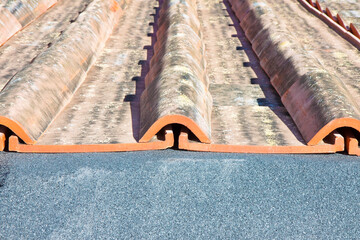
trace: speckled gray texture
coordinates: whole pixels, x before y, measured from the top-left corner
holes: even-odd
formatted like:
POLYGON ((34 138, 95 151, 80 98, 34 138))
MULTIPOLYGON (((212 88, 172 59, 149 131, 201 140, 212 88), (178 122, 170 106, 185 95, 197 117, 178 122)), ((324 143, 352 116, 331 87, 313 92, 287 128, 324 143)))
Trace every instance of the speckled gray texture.
POLYGON ((156 152, 101 154, 30 155, 5 153, 0 153, 0 239, 7 239, 261 239, 360 239, 360 158, 338 155, 255 155, 233 154, 203 154, 168 150, 156 152))

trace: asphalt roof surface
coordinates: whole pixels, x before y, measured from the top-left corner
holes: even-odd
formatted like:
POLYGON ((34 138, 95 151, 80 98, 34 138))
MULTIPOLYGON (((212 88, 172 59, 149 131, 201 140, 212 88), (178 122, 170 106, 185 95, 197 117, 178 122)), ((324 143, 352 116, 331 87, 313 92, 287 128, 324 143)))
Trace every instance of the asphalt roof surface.
POLYGON ((0 153, 0 239, 213 239, 360 239, 360 158, 338 154, 328 155, 261 155, 198 153, 167 150, 165 151, 93 154, 26 154, 0 153))

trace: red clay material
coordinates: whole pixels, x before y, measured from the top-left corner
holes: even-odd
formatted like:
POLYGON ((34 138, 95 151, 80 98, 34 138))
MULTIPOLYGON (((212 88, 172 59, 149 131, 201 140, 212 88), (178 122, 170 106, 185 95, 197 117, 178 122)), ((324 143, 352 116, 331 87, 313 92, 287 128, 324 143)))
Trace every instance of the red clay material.
POLYGON ((360 34, 356 27, 351 23, 350 24, 350 29, 353 34, 358 38, 360 39, 360 34))
POLYGON ((292 32, 283 26, 284 23, 279 21, 272 8, 265 2, 258 2, 255 4, 253 0, 240 1, 232 0, 233 5, 233 9, 240 20, 242 27, 251 43, 253 49, 261 61, 261 65, 271 80, 271 82, 279 94, 284 105, 297 126, 300 132, 308 145, 316 145, 329 134, 335 130, 342 127, 352 127, 360 132, 360 111, 355 99, 353 99, 344 83, 333 74, 325 69, 319 64, 318 60, 305 50, 293 35, 292 32))
POLYGON ((9 129, 13 132, 17 134, 22 140, 28 144, 34 144, 35 142, 29 135, 26 129, 18 122, 10 119, 6 117, 0 116, 0 125, 5 127, 9 129))
POLYGON ((307 0, 298 0, 304 7, 316 16, 322 20, 332 28, 340 35, 347 40, 357 48, 360 50, 360 39, 357 28, 352 24, 350 24, 350 27, 346 26, 343 21, 339 14, 338 13, 336 19, 332 14, 329 8, 328 9, 327 7, 325 11, 322 11, 322 9, 318 0, 316 1, 316 5, 312 4, 307 0))
POLYGON ((317 0, 322 3, 321 4, 323 11, 327 8, 331 10, 333 16, 336 16, 338 13, 344 21, 345 25, 349 26, 350 24, 351 23, 357 27, 359 30, 360 24, 360 3, 359 1, 349 0, 317 0))
POLYGON ((104 45, 119 17, 121 12, 119 8, 114 8, 118 3, 114 0, 96 0, 91 3, 86 11, 80 15, 76 23, 72 24, 61 36, 57 42, 47 50, 38 56, 33 62, 20 72, 16 74, 0 93, 0 102, 3 106, 0 110, 0 121, 2 125, 9 128, 27 144, 34 144, 47 128, 57 115, 69 101, 84 79, 86 73, 90 68, 96 58, 97 55, 104 45))
POLYGON ((3 151, 5 149, 6 139, 5 131, 4 127, 0 127, 0 151, 3 151))
POLYGON ((141 115, 140 142, 146 142, 151 138, 162 128, 170 124, 180 124, 186 126, 197 136, 200 141, 210 143, 211 133, 210 123, 212 100, 208 90, 208 78, 206 74, 206 64, 204 58, 204 46, 202 40, 201 27, 197 15, 196 0, 190 0, 181 1, 171 0, 165 0, 160 11, 159 25, 159 29, 157 33, 157 41, 154 47, 154 55, 150 64, 150 71, 145 80, 146 88, 141 97, 141 115))
MULTIPOLYGON (((11 56, 11 50, 30 44, 41 45, 32 55, 21 54, 29 58, 15 70, 7 70, 17 62, 13 58, 1 73, 4 87, 0 94, 0 149, 7 146, 10 151, 21 152, 103 152, 165 149, 171 147, 187 150, 199 151, 249 153, 332 153, 347 150, 351 154, 359 155, 360 110, 358 103, 360 99, 358 51, 319 19, 308 12, 297 1, 287 0, 280 2, 273 0, 227 0, 219 2, 211 0, 162 0, 158 1, 138 0, 134 1, 94 0, 85 3, 71 14, 60 28, 55 30, 54 37, 43 41, 26 40, 28 35, 18 34, 1 49, 7 56, 11 56), (345 129, 351 129, 350 134, 344 133, 345 129), (155 34, 148 34, 153 29, 155 34)), ((31 28, 30 35, 43 32, 46 14, 35 23, 40 27, 31 28)), ((337 25, 345 29, 347 24, 337 15, 337 25)), ((321 10, 320 3, 310 2, 311 6, 321 10)), ((350 32, 357 33, 355 26, 350 25, 350 32)), ((53 17, 65 11, 63 6, 53 17)))
POLYGON ((164 126, 166 126, 174 124, 180 124, 186 127, 191 130, 191 131, 201 142, 206 143, 210 143, 210 139, 204 133, 198 125, 191 119, 182 115, 169 115, 164 117, 163 117, 155 122, 146 132, 140 140, 141 143, 147 142, 151 140, 164 126))
POLYGON ((9 137, 9 150, 19 152, 98 152, 131 151, 165 149, 174 146, 174 138, 171 128, 160 129, 147 143, 137 143, 138 132, 137 123, 137 97, 129 101, 124 99, 135 82, 128 77, 140 74, 138 61, 143 58, 144 53, 143 46, 148 43, 149 39, 146 34, 149 28, 148 24, 138 25, 137 17, 150 21, 150 14, 153 10, 153 3, 144 0, 128 2, 127 15, 122 18, 92 67, 88 72, 84 81, 72 97, 70 102, 56 117, 34 144, 25 144, 16 135, 9 137))
POLYGON ((21 25, 16 18, 16 17, 11 14, 7 9, 0 7, 0 46, 1 46, 12 36, 19 31, 22 27, 21 25))
POLYGON ((2 46, 6 41, 23 28, 25 27, 42 14, 48 9, 57 3, 57 0, 38 0, 34 1, 26 0, 19 0, 15 1, 8 1, 2 6, 0 6, 0 46, 2 46))
POLYGON ((0 89, 2 90, 6 84, 10 81, 15 74, 19 72, 34 61, 34 59, 56 42, 62 34, 70 25, 75 23, 81 13, 85 10, 87 5, 92 1, 90 0, 76 0, 68 1, 60 1, 53 7, 25 28, 19 32, 3 45, 0 49, 0 89))
POLYGON ((345 129, 344 132, 346 144, 345 143, 346 148, 346 152, 347 151, 349 155, 353 155, 360 156, 360 149, 359 138, 356 138, 352 130, 350 129, 345 129))
POLYGON ((308 146, 304 145, 298 146, 265 146, 243 145, 219 144, 206 144, 200 143, 192 138, 187 129, 183 128, 181 131, 179 138, 179 149, 194 151, 209 152, 217 152, 240 153, 265 153, 288 154, 303 154, 326 153, 331 153, 344 151, 344 139, 338 132, 334 132, 329 135, 323 140, 327 143, 322 143, 315 146, 308 146))
MULTIPOLYGON (((98 144, 76 145, 32 145, 20 143, 18 137, 14 135, 9 138, 9 151, 28 153, 71 153, 94 152, 111 152, 134 151, 157 150, 171 148, 174 144, 174 136, 172 130, 169 128, 165 129, 165 130, 158 132, 158 137, 146 143, 132 143, 110 144, 98 144)), ((0 148, 3 141, 2 141, 4 137, 2 133, 0 133, 0 148)))
POLYGON ((128 1, 126 12, 120 20, 86 76, 84 81, 72 97, 70 101, 36 142, 36 145, 80 145, 138 143, 139 137, 140 114, 139 103, 147 68, 146 64, 139 65, 140 62, 151 57, 150 51, 143 48, 151 44, 151 38, 147 35, 154 27, 148 24, 153 21, 154 7, 158 6, 157 2, 145 0, 128 1), (139 24, 139 18, 144 20, 144 24, 139 24))

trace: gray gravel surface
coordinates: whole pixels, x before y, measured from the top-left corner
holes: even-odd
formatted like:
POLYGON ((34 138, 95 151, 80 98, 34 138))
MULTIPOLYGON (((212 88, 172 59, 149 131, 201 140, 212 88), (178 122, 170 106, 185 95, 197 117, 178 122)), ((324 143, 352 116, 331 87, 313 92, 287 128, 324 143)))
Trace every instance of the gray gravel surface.
POLYGON ((360 158, 341 155, 257 155, 198 153, 167 150, 166 151, 94 154, 24 154, 0 153, 0 239, 360 239, 360 158))

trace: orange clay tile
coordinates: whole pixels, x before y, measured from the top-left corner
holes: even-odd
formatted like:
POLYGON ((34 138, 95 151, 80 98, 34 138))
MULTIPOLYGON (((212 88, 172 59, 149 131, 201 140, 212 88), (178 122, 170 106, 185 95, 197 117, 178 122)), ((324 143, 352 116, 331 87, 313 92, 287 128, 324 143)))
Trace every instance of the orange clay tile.
POLYGON ((5 133, 1 132, 0 133, 0 151, 3 151, 5 149, 6 139, 5 133))
POLYGON ((64 108, 83 81, 87 72, 91 67, 95 59, 97 54, 103 47, 106 41, 110 35, 120 16, 120 11, 114 12, 110 11, 113 4, 113 0, 96 0, 91 3, 83 14, 80 14, 79 19, 66 30, 56 43, 42 53, 29 65, 12 77, 11 81, 7 83, 0 93, 0 104, 2 104, 0 111, 0 123, 11 130, 27 144, 34 144, 47 128, 58 114, 64 108), (92 18, 93 14, 100 17, 92 18))
POLYGON ((18 0, 4 5, 4 7, 0 7, 0 22, 3 22, 0 26, 0 47, 9 39, 15 34, 19 31, 24 28, 33 21, 57 3, 57 0, 39 0, 36 2, 27 0, 23 1, 18 0), (11 14, 12 11, 15 14, 11 14))
POLYGON ((263 153, 286 154, 303 154, 326 153, 332 153, 344 151, 344 139, 339 133, 335 132, 330 134, 322 143, 315 146, 308 146, 304 145, 294 146, 269 146, 247 145, 218 144, 206 144, 198 142, 199 141, 189 139, 189 131, 184 128, 181 131, 179 138, 179 149, 194 151, 207 152, 217 152, 240 153, 263 153))
POLYGON ((140 103, 141 109, 141 115, 140 142, 146 142, 151 138, 163 127, 170 124, 180 124, 186 126, 193 131, 200 141, 210 143, 211 133, 210 122, 212 101, 211 96, 208 90, 209 81, 206 72, 206 63, 204 59, 205 50, 201 32, 201 25, 198 18, 196 0, 186 0, 184 1, 164 1, 160 11, 159 26, 157 33, 157 41, 154 47, 154 55, 150 63, 150 70, 145 79, 145 90, 142 94, 140 103))
MULTIPOLYGON (((316 57, 315 52, 322 59, 328 58, 318 50, 311 53, 305 50, 299 40, 304 39, 295 35, 305 35, 300 30, 296 32, 290 31, 289 28, 284 29, 282 25, 285 21, 287 25, 296 24, 291 17, 311 19, 310 17, 298 15, 281 17, 272 6, 266 4, 260 5, 252 4, 255 0, 248 0, 232 6, 247 37, 252 44, 252 48, 260 60, 261 65, 269 77, 272 84, 280 96, 282 102, 297 126, 301 134, 308 145, 316 145, 321 141, 329 134, 335 130, 342 127, 351 127, 360 131, 360 112, 359 107, 356 103, 358 94, 354 95, 349 94, 349 90, 354 91, 350 84, 343 85, 344 79, 339 78, 335 71, 326 69, 321 65, 316 57)), ((292 3, 297 12, 299 7, 292 3)), ((311 9, 318 11, 313 5, 311 9)), ((349 67, 349 71, 356 71, 349 67)), ((349 51, 352 49, 347 47, 349 51)))
POLYGON ((360 34, 356 27, 355 28, 354 24, 350 23, 350 29, 353 34, 360 39, 360 34))
POLYGON ((329 8, 326 8, 325 13, 312 5, 307 1, 305 0, 298 0, 307 10, 319 18, 327 24, 337 32, 337 33, 348 41, 360 50, 360 39, 358 35, 357 34, 353 34, 354 31, 349 31, 347 27, 345 25, 342 19, 338 14, 337 18, 335 18, 332 14, 329 8))
MULTIPOLYGON (((329 35, 328 30, 322 23, 291 0, 284 0, 293 13, 290 17, 280 10, 284 7, 281 3, 252 0, 231 0, 223 2, 233 24, 229 24, 223 11, 211 0, 160 0, 152 25, 154 29, 151 39, 151 46, 146 46, 146 24, 140 25, 134 16, 146 20, 154 4, 145 0, 132 1, 124 12, 125 2, 94 0, 72 25, 65 30, 59 39, 10 80, 0 93, 0 124, 13 132, 7 141, 5 131, 0 131, 0 149, 8 145, 9 151, 22 152, 102 152, 151 150, 177 147, 184 150, 199 151, 247 153, 330 153, 344 151, 346 145, 349 154, 359 155, 360 110, 357 104, 359 95, 348 75, 355 77, 358 62, 352 54, 347 54, 348 64, 334 71, 341 55, 338 51, 351 52, 353 47, 345 46, 341 37, 329 35), (305 24, 295 31, 299 17, 314 24, 316 40, 310 38, 302 28, 311 27, 305 24), (324 34, 322 40, 328 47, 325 52, 316 41, 321 38, 317 34, 324 34), (86 20, 89 16, 94 14, 102 16, 100 22, 86 20), (142 49, 148 49, 145 62, 142 49), (124 15, 115 29, 117 19, 124 15), (20 90, 24 94, 14 98, 20 90), (354 132, 348 133, 343 129, 350 129, 354 132), (305 45, 312 52, 304 50, 305 45)), ((331 15, 333 22, 344 31, 348 30, 338 15, 337 23, 331 15)), ((311 2, 310 7, 330 19, 326 14, 322 13, 320 4, 311 2)), ((351 32, 356 33, 355 28, 350 25, 351 32)))
MULTIPOLYGON (((9 141, 9 151, 28 153, 72 153, 95 152, 113 152, 134 151, 157 150, 166 149, 172 147, 174 144, 174 136, 171 128, 167 128, 159 132, 157 137, 151 141, 144 143, 131 143, 109 144, 95 144, 73 145, 32 145, 28 144, 20 143, 18 137, 14 135, 10 136, 9 141)), ((2 142, 3 136, 0 132, 0 148, 2 142)))
POLYGON ((345 140, 345 142, 346 150, 349 155, 353 155, 360 156, 360 149, 359 138, 356 138, 352 128, 351 130, 348 128, 344 130, 345 140))
MULTIPOLYGON (((163 130, 158 131, 157 135, 146 143, 130 143, 108 144, 89 144, 75 145, 77 144, 69 145, 48 145, 21 143, 18 136, 14 135, 10 136, 9 141, 9 151, 19 152, 38 153, 55 153, 66 152, 70 153, 93 152, 108 152, 131 151, 156 150, 171 148, 174 144, 174 137, 172 129, 168 127, 163 130)), ((5 131, 4 127, 0 132, 0 148, 2 152, 5 148, 5 144, 6 138, 5 131)))
POLYGON ((317 9, 321 12, 323 12, 321 5, 320 6, 319 0, 316 0, 316 5, 317 9))

